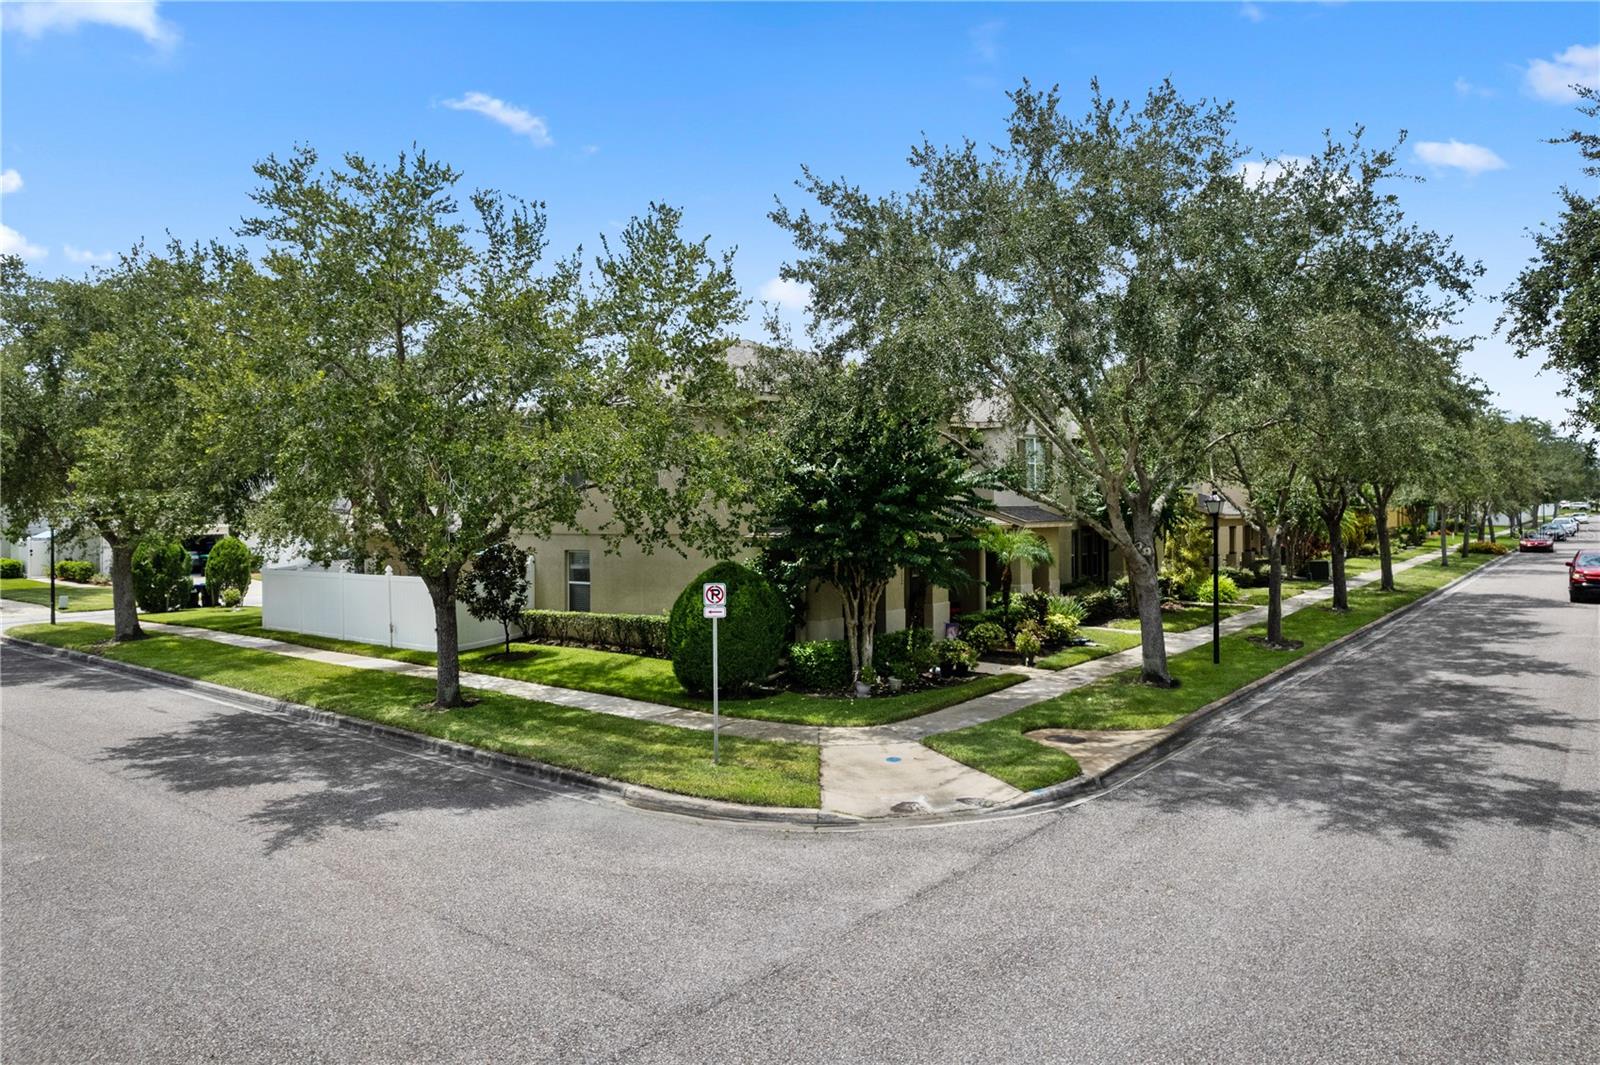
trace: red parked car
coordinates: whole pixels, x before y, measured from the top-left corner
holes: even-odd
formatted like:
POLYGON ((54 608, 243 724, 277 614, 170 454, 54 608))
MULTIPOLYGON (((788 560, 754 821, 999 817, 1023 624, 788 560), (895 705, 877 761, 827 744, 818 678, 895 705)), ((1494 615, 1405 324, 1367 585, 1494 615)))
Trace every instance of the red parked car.
POLYGON ((1569 600, 1576 603, 1586 596, 1600 599, 1600 550, 1590 549, 1582 549, 1577 552, 1572 560, 1566 563, 1570 571, 1569 586, 1569 600))
POLYGON ((1554 541, 1552 537, 1540 532, 1531 532, 1522 536, 1519 542, 1519 552, 1526 552, 1539 551, 1553 554, 1554 541))

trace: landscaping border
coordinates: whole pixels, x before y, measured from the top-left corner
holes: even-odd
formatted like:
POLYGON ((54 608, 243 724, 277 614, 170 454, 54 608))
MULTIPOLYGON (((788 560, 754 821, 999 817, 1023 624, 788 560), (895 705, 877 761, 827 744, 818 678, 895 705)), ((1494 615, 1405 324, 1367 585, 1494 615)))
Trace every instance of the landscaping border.
POLYGON ((1094 776, 1081 776, 1029 792, 996 810, 1014 811, 1068 801, 1085 793, 1106 790, 1120 777, 1161 760, 1205 734, 1222 712, 1250 698, 1263 689, 1323 660, 1354 642, 1369 637, 1381 629, 1434 599, 1461 587, 1512 556, 1508 554, 1494 558, 1458 579, 1436 588, 1382 616, 1193 711, 1167 726, 1171 731, 1144 750, 1094 776))
POLYGON ((280 700, 204 681, 66 648, 54 647, 0 632, 0 643, 10 643, 31 654, 62 658, 157 682, 166 686, 199 692, 275 716, 332 727, 422 752, 584 792, 610 795, 636 808, 708 819, 790 825, 800 827, 860 825, 862 820, 816 809, 756 806, 682 795, 422 734, 368 720, 280 700))

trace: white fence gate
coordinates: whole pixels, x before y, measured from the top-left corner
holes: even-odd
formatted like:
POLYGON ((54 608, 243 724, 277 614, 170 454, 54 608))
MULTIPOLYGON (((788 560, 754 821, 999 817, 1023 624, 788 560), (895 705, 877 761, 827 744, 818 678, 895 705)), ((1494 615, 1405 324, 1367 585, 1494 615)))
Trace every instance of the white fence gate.
MULTIPOLYGON (((421 579, 413 576, 373 575, 316 567, 310 568, 266 568, 262 574, 262 626, 266 628, 431 652, 437 650, 433 603, 421 579)), ((499 622, 475 620, 458 602, 457 607, 458 642, 463 650, 502 642, 504 635, 499 622)))

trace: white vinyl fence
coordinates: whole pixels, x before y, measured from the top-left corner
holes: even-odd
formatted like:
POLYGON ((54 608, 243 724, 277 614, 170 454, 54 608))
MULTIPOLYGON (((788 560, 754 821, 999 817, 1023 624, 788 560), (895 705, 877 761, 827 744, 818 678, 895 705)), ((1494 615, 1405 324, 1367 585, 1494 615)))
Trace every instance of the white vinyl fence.
MULTIPOLYGON (((413 576, 373 575, 316 567, 305 568, 266 568, 262 574, 262 625, 267 628, 430 652, 437 651, 433 603, 421 579, 413 576)), ((499 643, 505 637, 499 622, 476 620, 458 603, 457 616, 459 645, 463 650, 499 643)))

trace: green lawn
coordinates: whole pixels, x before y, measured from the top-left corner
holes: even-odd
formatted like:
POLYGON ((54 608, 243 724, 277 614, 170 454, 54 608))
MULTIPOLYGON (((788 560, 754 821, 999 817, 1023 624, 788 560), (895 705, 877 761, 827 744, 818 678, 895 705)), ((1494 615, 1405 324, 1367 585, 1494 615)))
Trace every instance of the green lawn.
MULTIPOLYGON (((45 607, 50 606, 50 587, 48 582, 24 578, 0 578, 0 597, 45 607)), ((57 594, 67 594, 69 598, 68 612, 104 610, 113 608, 111 589, 99 587, 90 588, 57 584, 57 594)))
MULTIPOLYGON (((581 648, 514 642, 512 658, 504 658, 501 645, 462 653, 462 670, 710 712, 710 700, 691 696, 682 690, 668 660, 581 648)), ((863 726, 893 722, 929 713, 1009 686, 1024 679, 1021 674, 985 674, 956 685, 868 699, 786 692, 757 698, 721 700, 721 711, 728 716, 806 725, 863 726)), ((148 616, 148 620, 187 625, 267 637, 308 646, 433 665, 434 653, 398 649, 260 628, 260 609, 205 608, 148 616)))
MULTIPOLYGON (((1212 624, 1212 606, 1207 604, 1186 606, 1176 611, 1163 611, 1163 630, 1169 632, 1182 632, 1212 624)), ((1120 618, 1107 622, 1107 627, 1123 630, 1137 631, 1141 625, 1137 618, 1120 618)), ((1221 604, 1219 613, 1225 618, 1252 608, 1246 604, 1221 604)))
POLYGON ((1081 771, 1074 759, 1063 751, 1032 741, 1024 733, 1043 728, 1072 728, 1092 731, 1160 728, 1254 680, 1487 563, 1488 555, 1453 560, 1448 570, 1425 564, 1397 575, 1397 591, 1385 593, 1373 585, 1351 592, 1351 609, 1342 615, 1320 605, 1306 608, 1284 618, 1285 636, 1304 642, 1296 651, 1271 651, 1246 640, 1264 633, 1262 625, 1222 638, 1222 665, 1213 666, 1209 645, 1170 658, 1171 673, 1182 683, 1176 689, 1159 689, 1139 683, 1137 670, 1123 672, 987 723, 929 737, 924 742, 933 749, 1027 791, 1072 778, 1081 771))
POLYGON ((815 745, 722 737, 720 766, 710 764, 711 734, 475 690, 476 705, 443 713, 424 709, 435 693, 432 681, 306 661, 192 638, 157 634, 129 644, 109 644, 110 626, 76 622, 54 626, 32 625, 10 630, 16 637, 86 651, 110 658, 476 746, 673 792, 740 803, 815 808, 820 802, 819 755, 815 745))
POLYGON ((1057 670, 1068 668, 1137 646, 1140 642, 1140 633, 1120 628, 1083 627, 1079 634, 1095 642, 1088 645, 1065 648, 1037 661, 1037 666, 1044 669, 1057 670))
MULTIPOLYGON (((1286 600, 1297 594, 1323 587, 1325 582, 1306 579, 1287 579, 1282 580, 1282 596, 1286 600)), ((1241 588, 1238 602, 1254 606, 1264 606, 1268 604, 1270 589, 1264 585, 1259 587, 1241 588)))

